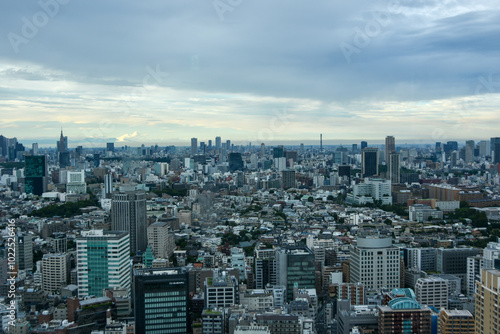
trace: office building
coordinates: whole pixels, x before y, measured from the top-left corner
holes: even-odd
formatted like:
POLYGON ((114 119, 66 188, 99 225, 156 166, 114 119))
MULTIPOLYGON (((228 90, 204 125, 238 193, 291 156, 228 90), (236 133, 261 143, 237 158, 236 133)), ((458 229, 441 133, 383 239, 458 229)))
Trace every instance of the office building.
POLYGON ((500 241, 499 243, 497 239, 497 242, 489 242, 483 251, 484 265, 484 269, 494 269, 495 267, 495 261, 498 261, 500 258, 500 241))
POLYGON ((238 282, 236 278, 225 271, 215 271, 213 277, 206 278, 205 283, 205 307, 210 308, 227 307, 238 304, 239 297, 238 290, 238 282))
POLYGON ((231 152, 228 157, 229 163, 229 168, 230 172, 243 171, 244 169, 244 163, 240 152, 231 152))
POLYGON ((391 182, 392 184, 396 184, 400 183, 401 179, 400 178, 400 154, 396 153, 390 153, 388 157, 389 160, 387 160, 388 168, 388 178, 391 182))
POLYGON ((456 276, 460 278, 463 286, 466 282, 467 276, 467 258, 471 256, 475 256, 480 254, 481 250, 476 248, 451 248, 447 249, 443 248, 438 248, 436 256, 436 269, 439 273, 444 274, 450 274, 456 276))
POLYGON ((475 334, 475 324, 473 315, 469 311, 465 310, 453 310, 441 309, 439 314, 438 323, 438 334, 475 334))
POLYGON ((490 139, 490 146, 492 151, 493 161, 493 163, 497 164, 500 163, 500 137, 495 137, 490 139))
POLYGON ((192 156, 196 155, 198 150, 197 149, 197 138, 191 138, 191 154, 192 156))
POLYGON ((347 194, 346 198, 346 202, 350 204, 363 205, 367 203, 374 203, 374 201, 379 201, 385 205, 392 205, 391 182, 390 180, 371 178, 366 178, 363 183, 354 184, 352 193, 347 194))
POLYGON ((18 267, 18 270, 22 270, 33 271, 33 241, 32 243, 33 238, 30 233, 24 233, 18 232, 15 237, 15 251, 16 263, 18 267))
POLYGON ((134 289, 133 293, 134 309, 134 316, 136 324, 135 329, 135 334, 160 333, 184 334, 189 332, 188 287, 189 283, 187 270, 184 268, 156 268, 152 269, 134 269, 134 289))
POLYGON ((107 143, 106 146, 106 151, 109 152, 114 153, 115 151, 115 147, 113 142, 109 143, 107 143))
POLYGON ((436 248, 403 248, 404 260, 406 268, 416 268, 422 271, 428 271, 432 272, 436 271, 436 248))
POLYGON ((85 178, 85 174, 83 170, 78 172, 74 172, 68 171, 67 174, 66 192, 69 194, 85 194, 87 190, 86 185, 85 178))
POLYGON ((222 146, 221 137, 216 137, 215 140, 215 146, 216 150, 221 150, 222 146))
POLYGON ((465 163, 472 163, 474 160, 475 155, 474 154, 475 146, 475 142, 472 140, 468 140, 467 142, 466 140, 465 151, 465 163))
POLYGON ((30 156, 25 156, 25 190, 26 194, 31 194, 40 196, 47 191, 47 177, 48 175, 47 160, 46 156, 42 155, 34 155, 30 156))
POLYGON ((361 150, 362 150, 368 146, 366 141, 361 141, 360 146, 361 150))
POLYGON ((170 227, 168 223, 164 222, 156 222, 147 227, 148 244, 151 248, 153 253, 156 258, 164 258, 168 259, 173 253, 175 246, 175 242, 173 236, 170 232, 170 227))
POLYGON ((77 238, 77 253, 78 293, 80 298, 88 296, 102 296, 103 289, 112 288, 127 289, 130 295, 131 284, 130 271, 130 240, 127 232, 114 231, 92 230, 82 232, 81 237, 77 238))
POLYGON ((34 156, 39 155, 39 150, 38 143, 32 143, 32 155, 34 156))
POLYGON ((379 174, 378 163, 379 157, 378 155, 379 153, 377 148, 365 148, 363 149, 362 150, 362 177, 369 177, 376 176, 379 174))
POLYGON ((494 269, 492 268, 485 268, 484 263, 484 258, 479 255, 477 256, 472 256, 467 258, 467 273, 466 286, 467 296, 472 297, 475 295, 476 281, 480 281, 481 269, 494 269))
POLYGON ((263 289, 269 284, 273 286, 277 284, 277 262, 274 249, 255 249, 255 285, 256 289, 263 289))
POLYGON ((70 268, 67 254, 45 254, 42 259, 42 287, 43 291, 49 294, 53 294, 60 293, 60 289, 68 284, 69 276, 69 270, 70 268))
POLYGON ((407 333, 431 333, 431 309, 425 305, 421 305, 413 299, 408 297, 400 297, 392 300, 386 305, 378 306, 379 313, 378 317, 379 333, 382 334, 407 333))
POLYGON ((500 270, 494 269, 483 269, 481 273, 481 281, 476 282, 475 307, 475 334, 486 333, 497 333, 500 329, 500 324, 498 320, 500 316, 500 308, 498 302, 500 295, 500 270))
POLYGON ((374 305, 352 305, 349 300, 336 300, 337 308, 335 318, 335 323, 337 330, 332 333, 345 334, 350 334, 354 333, 355 327, 359 330, 360 328, 366 331, 366 333, 377 333, 378 327, 378 308, 374 305))
POLYGON ((277 266, 278 270, 277 277, 279 286, 280 285, 286 286, 287 294, 287 300, 292 302, 294 286, 300 289, 316 289, 315 264, 315 257, 312 251, 307 246, 298 246, 281 249, 277 252, 278 258, 277 266))
POLYGON ((432 306, 439 310, 439 309, 448 307, 448 296, 449 298, 448 289, 448 281, 442 278, 436 277, 430 277, 426 278, 421 278, 417 280, 415 287, 416 300, 421 304, 432 306))
POLYGON ((146 205, 146 194, 142 191, 123 191, 112 193, 112 207, 111 211, 112 225, 112 231, 125 231, 129 233, 130 243, 130 250, 135 254, 139 251, 145 251, 147 244, 147 228, 146 205))
POLYGON ((365 295, 365 286, 361 283, 330 283, 328 286, 328 291, 329 295, 332 300, 339 300, 337 299, 345 300, 349 300, 352 305, 364 305, 366 296, 365 295))
POLYGON ((281 333, 294 334, 302 334, 301 323, 297 315, 283 314, 257 314, 255 317, 256 324, 260 326, 265 326, 269 328, 270 333, 275 334, 281 333))
POLYGON ((392 238, 380 236, 370 236, 362 237, 358 237, 356 245, 350 244, 350 283, 363 283, 366 289, 376 289, 385 288, 392 289, 400 287, 400 281, 401 261, 399 248, 392 245, 392 238))
POLYGON ((295 170, 284 170, 281 172, 282 176, 282 185, 283 189, 295 188, 296 186, 296 174, 295 170))
POLYGON ((385 139, 385 160, 387 165, 389 165, 389 160, 390 154, 395 153, 396 153, 395 143, 395 139, 394 136, 387 136, 385 139))
POLYGON ((217 309, 205 308, 202 313, 202 334, 225 334, 225 314, 224 309, 217 309))

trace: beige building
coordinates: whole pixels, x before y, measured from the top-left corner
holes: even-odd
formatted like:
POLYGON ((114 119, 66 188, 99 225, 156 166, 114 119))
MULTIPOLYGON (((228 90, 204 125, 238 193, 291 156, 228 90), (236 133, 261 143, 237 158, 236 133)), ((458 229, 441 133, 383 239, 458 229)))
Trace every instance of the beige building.
POLYGON ((442 309, 439 314, 438 325, 438 334, 472 334, 475 332, 474 325, 474 317, 469 311, 465 310, 450 310, 442 309))
POLYGON ((61 287, 66 285, 68 283, 69 265, 68 258, 66 254, 45 254, 42 259, 42 287, 43 291, 51 294, 60 291, 61 287))
POLYGON ((500 271, 495 269, 489 269, 487 270, 483 269, 480 282, 476 280, 475 309, 475 316, 476 320, 475 325, 475 333, 497 333, 500 328, 498 321, 500 314, 497 300, 500 296, 498 289, 500 285, 500 271))
POLYGON ((169 224, 165 222, 157 222, 150 225, 147 229, 147 234, 148 244, 151 248, 155 257, 160 258, 169 258, 173 253, 175 246, 175 241, 173 235, 171 235, 170 230, 169 224))

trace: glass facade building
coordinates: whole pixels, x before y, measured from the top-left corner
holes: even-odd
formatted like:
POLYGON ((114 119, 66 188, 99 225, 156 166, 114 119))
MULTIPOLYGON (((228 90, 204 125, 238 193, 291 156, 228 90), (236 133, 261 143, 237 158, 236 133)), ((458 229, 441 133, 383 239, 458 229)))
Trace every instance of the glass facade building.
POLYGON ((141 334, 145 333, 152 334, 188 333, 188 290, 189 282, 187 268, 149 268, 147 269, 138 269, 134 270, 134 287, 133 291, 134 313, 136 324, 136 333, 141 334))

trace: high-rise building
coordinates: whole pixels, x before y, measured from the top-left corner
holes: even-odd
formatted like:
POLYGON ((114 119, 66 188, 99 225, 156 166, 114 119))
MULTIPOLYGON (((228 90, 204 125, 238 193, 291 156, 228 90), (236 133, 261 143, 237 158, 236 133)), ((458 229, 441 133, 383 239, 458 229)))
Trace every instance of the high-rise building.
POLYGON ((316 289, 315 264, 315 257, 313 252, 306 246, 296 246, 282 249, 278 251, 278 261, 277 265, 278 271, 277 275, 279 285, 286 286, 287 298, 288 301, 292 301, 294 287, 301 289, 316 289))
POLYGON ((281 172, 282 174, 282 186, 284 189, 295 188, 296 186, 296 175, 295 170, 285 170, 281 172))
POLYGON ((481 273, 481 281, 476 281, 475 308, 475 334, 486 333, 497 333, 500 329, 500 324, 498 320, 500 316, 500 309, 498 301, 500 297, 500 270, 494 269, 483 269, 481 273))
POLYGON ((198 150, 196 149, 198 148, 197 145, 197 138, 191 138, 191 154, 192 156, 196 155, 198 150))
POLYGON ((85 172, 82 170, 78 172, 67 171, 67 175, 66 192, 69 194, 82 194, 86 193, 87 188, 86 187, 85 176, 85 172))
POLYGON ((367 237, 358 237, 356 245, 350 244, 350 282, 355 283, 359 282, 364 284, 367 289, 376 289, 385 288, 392 289, 400 287, 400 269, 401 264, 399 248, 392 245, 392 238, 388 237, 369 236, 367 237))
POLYGON ((453 310, 441 309, 439 314, 438 323, 438 334, 475 334, 475 324, 473 315, 467 310, 453 310))
POLYGON ((15 237, 15 251, 16 263, 18 267, 18 270, 24 270, 33 271, 33 248, 32 235, 29 233, 24 233, 18 232, 15 237))
POLYGON ((111 195, 113 192, 113 179, 112 174, 105 174, 104 177, 104 192, 106 196, 111 196, 111 195))
POLYGON ((91 230, 82 232, 81 237, 77 238, 77 255, 78 291, 79 297, 94 296, 102 296, 103 289, 110 288, 117 288, 126 289, 130 293, 131 286, 130 271, 130 241, 128 233, 120 231, 91 230))
POLYGON ((42 287, 43 291, 49 293, 47 294, 52 294, 60 292, 61 287, 65 286, 68 282, 69 276, 69 268, 70 268, 67 254, 45 254, 42 259, 42 287))
POLYGON ((109 152, 115 152, 115 149, 114 144, 112 141, 111 143, 107 143, 106 146, 106 151, 109 152))
POLYGON ((275 249, 255 249, 255 287, 258 289, 263 289, 269 284, 273 286, 277 285, 277 262, 275 253, 275 249))
POLYGON ((273 147, 273 158, 278 158, 285 157, 285 155, 284 146, 280 145, 281 146, 273 147))
POLYGON ((241 153, 237 152, 232 152, 230 153, 229 154, 229 170, 232 172, 239 171, 243 171, 244 167, 244 163, 242 158, 241 153))
POLYGON ((364 177, 368 177, 375 176, 379 174, 378 163, 378 149, 376 148, 366 148, 362 149, 362 176, 364 177))
POLYGON ((263 143, 261 143, 260 154, 260 156, 261 158, 265 156, 265 144, 263 143))
POLYGON ((156 222, 147 227, 148 242, 152 250, 155 257, 164 258, 169 258, 173 253, 175 247, 175 243, 170 236, 170 228, 168 223, 164 222, 156 222))
POLYGON ((395 139, 394 136, 387 136, 385 139, 385 158, 386 164, 389 164, 389 158, 390 154, 395 153, 396 153, 395 143, 395 139))
POLYGON ((142 191, 120 191, 112 194, 112 207, 111 211, 112 223, 112 231, 125 231, 129 233, 130 241, 130 249, 134 254, 140 251, 145 251, 147 246, 147 226, 146 203, 146 194, 142 191))
POLYGON ((497 242, 489 242, 483 251, 484 265, 484 269, 494 269, 495 267, 495 262, 499 262, 500 260, 500 240, 497 239, 497 242))
POLYGON ((388 179, 392 182, 390 183, 394 184, 400 183, 400 154, 396 153, 390 153, 389 156, 389 160, 387 161, 388 167, 388 179))
POLYGON ((417 280, 415 287, 416 300, 421 304, 432 306, 438 309, 444 308, 448 308, 448 289, 448 281, 442 278, 438 277, 430 277, 426 278, 421 278, 417 280))
POLYGON ((219 136, 215 138, 215 146, 216 150, 221 150, 222 146, 221 137, 220 138, 219 136))
POLYGON ((466 282, 467 276, 467 257, 474 256, 480 254, 481 250, 476 248, 438 248, 436 258, 436 270, 442 274, 449 274, 454 275, 460 278, 462 282, 466 282))
POLYGON ((468 140, 467 142, 466 140, 465 151, 465 162, 468 163, 472 163, 474 160, 474 156, 475 144, 474 140, 468 140))
POLYGON ((45 155, 34 155, 30 156, 25 156, 25 192, 28 194, 32 194, 40 196, 47 191, 47 175, 48 177, 47 159, 45 155))
POLYGON ((367 148, 367 142, 365 141, 361 141, 361 142, 360 146, 361 150, 365 148, 367 148))
POLYGON ((150 268, 146 269, 138 269, 134 270, 134 289, 133 293, 134 309, 134 314, 136 325, 135 334, 160 333, 184 334, 189 332, 188 327, 189 322, 188 303, 189 296, 188 295, 189 279, 187 270, 184 268, 150 268))
POLYGON ((436 271, 436 248, 432 248, 403 248, 404 260, 405 264, 408 269, 416 268, 422 271, 436 271))
POLYGON ((39 154, 39 150, 38 143, 32 143, 32 155, 36 155, 35 156, 39 154))
POLYGON ((492 152, 493 162, 494 163, 500 163, 500 137, 494 137, 490 139, 490 148, 492 152))
POLYGON ((477 256, 472 256, 467 258, 467 275, 466 284, 467 296, 472 297, 475 295, 476 290, 476 286, 475 282, 480 280, 481 271, 484 267, 484 258, 479 255, 477 256))
POLYGON ((408 297, 400 297, 392 300, 387 304, 389 305, 378 306, 379 312, 379 322, 378 320, 379 329, 378 333, 382 334, 405 333, 431 333, 431 309, 425 305, 421 305, 413 299, 408 297))

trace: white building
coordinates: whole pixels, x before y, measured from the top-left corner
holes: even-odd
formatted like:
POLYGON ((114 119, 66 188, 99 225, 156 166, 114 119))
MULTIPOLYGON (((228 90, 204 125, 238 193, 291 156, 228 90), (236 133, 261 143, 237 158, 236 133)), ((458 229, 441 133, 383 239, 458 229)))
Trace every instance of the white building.
POLYGON ((484 263, 484 269, 493 269, 495 260, 500 258, 500 242, 488 242, 486 249, 485 247, 483 251, 484 263))
POLYGON ((416 300, 421 304, 434 307, 438 309, 444 308, 448 308, 448 292, 449 288, 448 285, 448 281, 442 278, 438 277, 431 277, 427 278, 422 278, 418 279, 415 288, 416 300))
POLYGON ((82 194, 86 193, 86 191, 85 174, 83 170, 78 172, 68 171, 67 174, 66 192, 69 194, 69 193, 74 194, 82 194))
POLYGON ((466 280, 467 296, 473 297, 476 291, 476 286, 475 281, 481 281, 481 271, 484 267, 484 260, 482 256, 472 256, 467 258, 467 275, 466 280))
POLYGON ((173 253, 175 246, 175 242, 173 239, 173 235, 169 234, 170 230, 169 225, 165 222, 156 222, 148 226, 147 230, 148 244, 151 248, 155 257, 160 258, 169 258, 173 253), (169 237, 172 236, 172 238, 169 237))
POLYGON ((129 234, 125 232, 117 232, 98 230, 93 230, 89 231, 83 231, 81 237, 77 238, 77 253, 78 293, 80 298, 88 296, 102 296, 103 289, 108 288, 122 288, 127 289, 129 295, 131 290, 130 242, 129 234))
POLYGON ((373 289, 386 288, 391 289, 400 287, 400 249, 392 245, 392 238, 388 237, 375 237, 359 237, 356 245, 351 244, 350 249, 350 283, 363 283, 366 289, 373 289))
POLYGON ((238 294, 238 282, 234 276, 230 276, 224 271, 220 272, 215 272, 213 278, 206 278, 205 285, 205 308, 229 307, 229 306, 238 304, 239 295, 238 294))
POLYGON ((49 293, 47 294, 52 294, 56 292, 59 292, 61 287, 66 285, 68 280, 69 274, 69 265, 68 258, 66 254, 45 254, 42 259, 41 263, 42 279, 42 287, 43 291, 49 293))
POLYGON ((347 195, 346 201, 351 204, 362 205, 368 203, 374 203, 374 201, 381 201, 385 205, 392 205, 391 185, 391 181, 382 179, 373 179, 367 178, 364 183, 356 184, 353 188, 353 192, 347 195))

